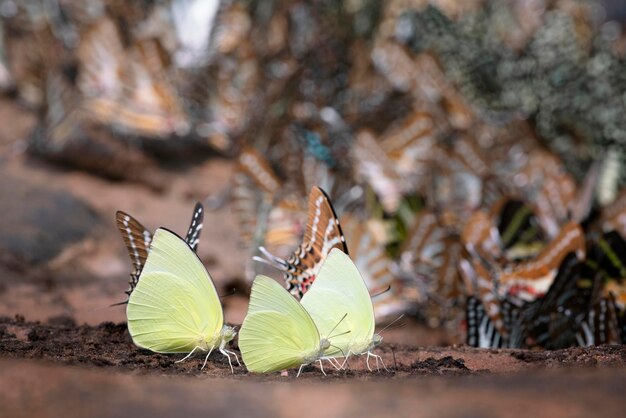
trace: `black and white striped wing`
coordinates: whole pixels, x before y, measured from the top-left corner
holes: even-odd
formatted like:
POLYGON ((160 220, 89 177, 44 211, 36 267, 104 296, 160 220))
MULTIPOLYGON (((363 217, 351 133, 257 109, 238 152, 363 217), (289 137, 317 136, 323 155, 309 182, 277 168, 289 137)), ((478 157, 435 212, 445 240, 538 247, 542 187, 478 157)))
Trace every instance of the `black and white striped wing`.
POLYGON ((467 325, 467 337, 466 341, 469 346, 481 348, 499 348, 503 346, 503 339, 486 312, 480 300, 473 296, 467 298, 467 309, 466 313, 467 325))
POLYGON ((197 248, 199 243, 201 232, 203 227, 204 211, 203 205, 199 202, 197 202, 194 208, 194 210, 188 231, 185 240, 187 242, 194 252, 197 252, 197 248))

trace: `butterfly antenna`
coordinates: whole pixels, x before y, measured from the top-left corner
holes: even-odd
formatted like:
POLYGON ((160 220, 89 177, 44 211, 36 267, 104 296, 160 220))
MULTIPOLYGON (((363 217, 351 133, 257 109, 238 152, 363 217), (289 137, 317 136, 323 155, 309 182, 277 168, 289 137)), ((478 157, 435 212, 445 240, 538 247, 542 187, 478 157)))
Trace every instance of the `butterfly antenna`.
MULTIPOLYGON (((344 315, 333 328, 328 334, 331 335, 334 330, 340 325, 343 320, 347 317, 347 313, 344 314, 344 315)), ((332 338, 329 335, 328 339, 332 338)), ((338 335, 344 335, 345 333, 341 334, 338 335)))
MULTIPOLYGON (((395 319, 378 332, 378 334, 380 334, 384 331, 389 328, 395 323, 397 322, 405 316, 404 314, 401 315, 395 319)), ((402 323, 401 327, 403 325, 402 323)))
POLYGON ((386 293, 391 290, 391 285, 388 285, 387 288, 377 293, 373 294, 370 295, 371 298, 373 298, 381 295, 385 293, 386 293))
POLYGON ((260 245, 259 250, 265 258, 257 256, 252 257, 253 260, 259 262, 269 265, 282 271, 287 270, 288 266, 287 262, 280 258, 275 256, 262 246, 260 245))
POLYGON ((124 305, 128 304, 128 300, 124 301, 112 304, 108 306, 109 308, 112 307, 123 305, 124 305))
POLYGON ((330 335, 327 339, 329 340, 336 337, 340 336, 345 335, 351 332, 349 329, 348 331, 346 331, 342 333, 331 336, 330 335))
POLYGON ((339 347, 335 345, 331 344, 330 345, 331 347, 335 347, 337 349, 341 352, 343 357, 345 358, 346 356, 344 351, 339 347))

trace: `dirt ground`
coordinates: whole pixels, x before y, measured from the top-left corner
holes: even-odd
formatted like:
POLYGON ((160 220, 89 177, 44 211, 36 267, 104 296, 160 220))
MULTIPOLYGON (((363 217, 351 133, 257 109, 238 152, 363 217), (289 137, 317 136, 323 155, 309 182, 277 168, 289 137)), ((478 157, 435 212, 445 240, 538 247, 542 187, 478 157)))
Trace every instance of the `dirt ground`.
MULTIPOLYGON (((14 201, 14 184, 68 194, 83 202, 100 220, 87 237, 64 247, 49 261, 32 266, 5 263, 6 250, 0 246, 0 417, 117 416, 286 416, 400 416, 465 417, 550 416, 555 417, 624 416, 626 380, 626 347, 613 346, 555 351, 481 350, 459 345, 460 336, 450 336, 407 319, 404 326, 384 331, 384 343, 378 350, 388 370, 368 372, 364 359, 352 359, 349 370, 339 371, 325 366, 327 377, 316 366, 306 368, 298 379, 292 370, 288 374, 252 375, 237 366, 232 373, 224 357, 214 353, 204 370, 200 370, 203 360, 199 357, 176 363, 183 356, 154 354, 133 346, 126 328, 124 306, 108 307, 123 299, 130 266, 122 241, 114 227, 114 212, 119 209, 127 211, 152 229, 162 225, 184 233, 195 200, 215 201, 228 188, 232 162, 216 158, 184 170, 174 169, 166 173, 167 183, 162 192, 141 184, 115 182, 41 162, 23 153, 25 140, 35 118, 0 100, 0 113, 15 119, 11 129, 0 124, 0 182, 12 182, 0 190, 0 211, 5 216, 11 211, 41 216, 27 201, 14 201)), ((217 206, 205 213, 205 226, 198 253, 223 294, 236 287, 236 295, 224 298, 226 320, 234 325, 242 323, 247 304, 243 251, 237 247, 237 226, 227 206, 217 206)))
POLYGON ((193 358, 180 363, 175 362, 183 355, 160 355, 136 348, 131 341, 124 323, 106 322, 96 326, 78 326, 71 317, 57 317, 44 324, 28 322, 20 318, 1 318, 0 323, 0 343, 2 350, 0 361, 0 416, 151 416, 265 416, 269 417, 338 416, 344 417, 363 416, 487 417, 530 416, 572 417, 595 416, 622 416, 626 401, 622 393, 626 387, 626 347, 608 346, 583 349, 579 348, 558 351, 484 350, 465 347, 421 347, 392 343, 384 345, 379 351, 389 370, 368 372, 362 361, 352 361, 350 371, 328 370, 325 377, 316 366, 305 369, 298 379, 292 371, 288 374, 251 375, 238 366, 232 375, 226 359, 215 353, 203 371, 201 358, 193 358))

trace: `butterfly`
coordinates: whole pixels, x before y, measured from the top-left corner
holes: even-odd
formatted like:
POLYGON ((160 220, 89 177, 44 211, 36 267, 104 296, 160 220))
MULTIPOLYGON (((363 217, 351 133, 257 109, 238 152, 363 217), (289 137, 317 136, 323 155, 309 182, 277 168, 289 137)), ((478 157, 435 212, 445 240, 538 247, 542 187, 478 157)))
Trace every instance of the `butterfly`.
POLYGON ((576 344, 576 333, 590 308, 591 298, 591 286, 583 286, 584 278, 589 272, 584 271, 584 266, 573 252, 565 256, 559 267, 557 275, 545 296, 539 298, 532 302, 522 315, 526 324, 528 339, 528 344, 550 349, 565 348, 576 344))
POLYGON ((204 367, 212 351, 217 348, 227 358, 232 369, 231 354, 239 362, 236 354, 225 347, 235 337, 236 332, 234 328, 224 324, 222 307, 214 284, 209 274, 192 248, 186 241, 167 229, 159 228, 152 239, 150 249, 135 289, 130 295, 127 306, 128 329, 136 346, 160 353, 188 353, 184 360, 190 356, 197 350, 208 352, 203 365, 204 367))
POLYGON ((328 338, 322 338, 311 316, 302 305, 274 280, 262 275, 255 277, 252 287, 248 311, 239 333, 239 346, 244 363, 250 372, 259 373, 268 373, 299 366, 298 377, 304 366, 319 360, 321 366, 325 351, 332 346, 328 338))
POLYGON ((460 295, 460 280, 457 265, 462 248, 459 243, 451 239, 448 232, 439 224, 434 213, 426 210, 418 213, 404 243, 401 248, 399 266, 400 273, 413 287, 417 287, 426 300, 430 326, 437 326, 442 322, 447 322, 453 314, 453 309, 460 295))
POLYGON ((308 204, 308 217, 303 239, 301 244, 287 260, 274 256, 262 247, 259 247, 265 258, 254 257, 255 261, 265 262, 283 271, 287 289, 293 294, 302 298, 314 281, 322 263, 332 248, 338 248, 348 254, 345 238, 341 229, 338 218, 326 193, 320 187, 313 187, 309 195, 308 204))
POLYGON ((369 361, 370 357, 374 357, 377 363, 383 359, 371 352, 382 340, 382 336, 374 333, 375 327, 374 307, 366 285, 357 268, 348 255, 344 253, 339 249, 333 248, 321 266, 318 276, 308 292, 302 298, 301 303, 311 316, 322 337, 330 340, 332 332, 337 334, 332 339, 332 344, 325 352, 326 357, 343 357, 348 358, 352 355, 367 355, 367 365, 371 372, 369 361))
POLYGON ((510 295, 525 301, 535 300, 538 296, 542 296, 547 292, 557 273, 559 266, 568 253, 574 252, 580 260, 585 258, 585 237, 582 229, 578 224, 571 222, 563 226, 556 237, 533 259, 515 266, 511 269, 500 272, 498 279, 498 291, 500 295, 510 295))
POLYGON ((173 135, 184 135, 189 131, 190 125, 182 103, 172 83, 166 76, 168 70, 163 48, 157 39, 136 39, 129 48, 124 47, 121 33, 111 18, 103 18, 82 37, 77 52, 80 70, 76 84, 84 97, 82 107, 92 120, 117 131, 146 138, 167 138, 173 135))
POLYGON ((501 348, 503 343, 503 338, 501 334, 496 328, 486 313, 483 305, 477 297, 473 296, 467 297, 466 313, 467 331, 466 342, 469 346, 483 348, 501 348))
POLYGON ((387 213, 394 213, 398 210, 403 195, 410 194, 422 189, 425 185, 423 179, 434 156, 432 151, 435 141, 434 131, 435 123, 430 114, 417 111, 386 131, 381 138, 376 138, 372 131, 364 130, 359 133, 352 148, 355 176, 361 182, 370 185, 387 213))
MULTIPOLYGON (((137 284, 141 273, 149 253, 151 243, 153 238, 151 233, 138 221, 130 215, 122 211, 116 211, 116 223, 119 231, 123 239, 133 266, 133 270, 130 275, 129 288, 125 293, 130 296, 137 284)), ((198 202, 194 208, 192 219, 185 240, 193 251, 197 251, 201 232, 203 227, 204 209, 202 204, 198 202)))

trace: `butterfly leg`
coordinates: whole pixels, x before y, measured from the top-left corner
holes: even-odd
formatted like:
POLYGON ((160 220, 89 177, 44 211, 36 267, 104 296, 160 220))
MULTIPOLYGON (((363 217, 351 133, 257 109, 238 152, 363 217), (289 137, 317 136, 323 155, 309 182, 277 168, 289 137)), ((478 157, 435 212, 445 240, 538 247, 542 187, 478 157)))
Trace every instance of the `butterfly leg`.
POLYGON ((345 369, 346 365, 349 365, 348 362, 350 355, 351 357, 352 352, 350 350, 346 355, 343 363, 341 368, 344 369, 345 369))
POLYGON ((233 369, 231 358, 229 353, 228 355, 228 351, 223 348, 220 347, 219 351, 225 356, 228 358, 229 365, 231 369, 231 373, 235 374, 234 373, 234 367, 233 369))
POLYGON ((302 364, 300 367, 296 377, 298 378, 300 375, 303 368, 304 367, 308 364, 302 364))
POLYGON ((183 358, 175 362, 175 363, 179 363, 182 362, 190 357, 196 350, 197 349, 201 347, 197 346, 190 352, 190 353, 183 358))
POLYGON ((325 357, 320 360, 326 360, 337 370, 341 370, 341 365, 335 358, 331 357, 325 357))
POLYGON ((368 358, 370 355, 376 359, 376 363, 377 371, 380 371, 379 362, 380 360, 380 362, 385 370, 385 371, 389 371, 386 367, 383 360, 381 356, 370 352, 368 352, 368 358))
POLYGON ((366 363, 367 367, 370 372, 374 372, 373 371, 370 366, 369 363, 370 353, 369 351, 365 354, 367 354, 366 363))
POLYGON ((203 364, 201 368, 202 371, 205 367, 207 363, 208 359, 214 348, 215 347, 211 347, 211 348, 206 356, 203 364))
MULTIPOLYGON (((230 354, 232 354, 235 358, 237 362, 238 366, 242 366, 235 352, 225 349, 227 342, 228 341, 222 340, 219 349, 220 352, 229 358, 229 364, 231 363, 230 361, 230 354)), ((232 369, 232 363, 231 365, 231 372, 233 368, 232 369)))
POLYGON ((317 360, 319 361, 320 368, 322 372, 325 375, 323 376, 327 376, 327 375, 323 368, 322 359, 317 360))
POLYGON ((235 358, 236 361, 239 367, 240 366, 241 368, 241 364, 236 353, 233 351, 224 349, 226 350, 223 350, 230 354, 232 354, 235 358))

